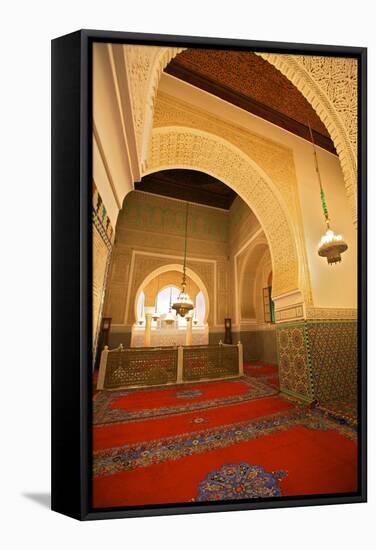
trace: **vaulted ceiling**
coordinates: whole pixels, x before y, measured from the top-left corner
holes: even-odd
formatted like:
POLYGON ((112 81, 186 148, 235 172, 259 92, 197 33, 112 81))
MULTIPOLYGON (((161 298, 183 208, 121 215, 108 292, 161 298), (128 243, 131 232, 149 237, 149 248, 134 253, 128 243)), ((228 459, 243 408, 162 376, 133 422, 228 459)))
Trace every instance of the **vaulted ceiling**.
POLYGON ((219 180, 202 172, 184 169, 172 169, 158 172, 143 177, 141 182, 135 184, 135 189, 142 191, 166 196, 228 210, 237 195, 233 190, 219 180))
POLYGON ((271 64, 252 52, 191 48, 182 52, 171 61, 164 71, 172 75, 273 123, 305 139, 310 139, 308 124, 312 127, 315 143, 335 154, 334 145, 324 125, 311 105, 291 82, 271 64))

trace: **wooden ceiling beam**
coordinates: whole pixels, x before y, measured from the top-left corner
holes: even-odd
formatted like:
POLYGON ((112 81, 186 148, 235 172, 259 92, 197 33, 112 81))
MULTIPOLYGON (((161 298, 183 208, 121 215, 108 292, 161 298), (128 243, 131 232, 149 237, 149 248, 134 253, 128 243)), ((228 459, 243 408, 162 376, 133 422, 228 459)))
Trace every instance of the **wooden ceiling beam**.
POLYGON ((223 209, 229 210, 237 194, 225 185, 225 184, 206 174, 199 172, 184 170, 169 170, 153 174, 147 175, 142 178, 141 182, 135 183, 135 189, 137 190, 165 196, 223 209), (213 190, 207 188, 213 185, 213 190))
MULTIPOLYGON (((180 64, 175 58, 166 68, 165 72, 188 83, 214 95, 284 129, 304 139, 310 141, 310 135, 308 126, 246 95, 236 91, 220 83, 198 73, 180 64)), ((328 137, 323 135, 315 130, 313 130, 314 139, 316 144, 331 153, 337 154, 332 140, 328 137)))

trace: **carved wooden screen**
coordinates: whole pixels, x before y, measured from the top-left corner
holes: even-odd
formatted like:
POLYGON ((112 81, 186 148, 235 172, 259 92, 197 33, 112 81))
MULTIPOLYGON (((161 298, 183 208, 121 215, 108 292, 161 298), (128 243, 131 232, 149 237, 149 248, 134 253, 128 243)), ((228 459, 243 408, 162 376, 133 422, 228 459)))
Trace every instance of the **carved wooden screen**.
POLYGON ((132 348, 109 353, 104 384, 105 389, 110 389, 129 386, 143 386, 162 385, 168 383, 175 383, 177 380, 177 348, 150 349, 144 348, 132 348))
POLYGON ((183 381, 190 381, 204 379, 211 379, 224 378, 230 376, 236 376, 239 374, 238 353, 238 348, 236 345, 232 346, 223 345, 225 346, 192 346, 184 348, 183 363, 183 381))

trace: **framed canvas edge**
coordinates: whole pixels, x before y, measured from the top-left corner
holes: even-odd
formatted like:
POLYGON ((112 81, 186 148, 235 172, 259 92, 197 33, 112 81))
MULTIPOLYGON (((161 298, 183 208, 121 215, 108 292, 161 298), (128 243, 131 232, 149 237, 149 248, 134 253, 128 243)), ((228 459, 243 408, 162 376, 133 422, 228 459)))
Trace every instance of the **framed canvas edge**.
MULTIPOLYGON (((79 81, 79 149, 76 153, 79 158, 79 171, 72 180, 79 181, 80 206, 79 211, 79 235, 70 244, 79 248, 80 268, 76 275, 79 288, 80 340, 77 353, 79 372, 79 403, 70 402, 69 408, 74 414, 80 432, 79 441, 70 449, 72 453, 78 453, 78 461, 75 465, 75 472, 79 479, 79 496, 72 497, 72 508, 62 507, 54 498, 54 488, 52 492, 52 509, 80 520, 86 520, 199 513, 336 504, 367 502, 367 357, 366 310, 367 304, 366 239, 367 223, 366 219, 367 197, 366 189, 367 123, 367 48, 361 47, 320 45, 212 38, 89 30, 81 30, 52 40, 52 45, 71 38, 79 41, 80 74, 79 81), (359 490, 356 494, 317 495, 289 497, 267 501, 251 502, 238 502, 198 505, 194 503, 185 503, 162 506, 148 506, 123 508, 95 509, 91 508, 91 427, 90 422, 91 406, 89 397, 91 373, 90 351, 91 347, 91 273, 91 226, 90 222, 91 204, 91 187, 90 182, 92 153, 91 148, 91 96, 90 92, 91 78, 91 44, 96 41, 121 42, 144 44, 182 45, 241 48, 248 48, 277 53, 300 53, 323 55, 355 57, 359 60, 358 143, 358 158, 359 162, 358 177, 358 270, 359 276, 358 295, 359 317, 358 329, 359 377, 360 383, 358 388, 360 421, 359 434, 359 490)), ((55 311, 52 315, 53 346, 52 365, 56 359, 56 347, 64 344, 57 333, 62 328, 55 311)), ((56 399, 56 370, 53 365, 52 380, 53 391, 52 414, 56 417, 61 399, 56 399)), ((57 441, 56 425, 52 422, 52 454, 56 456, 57 441)), ((52 185, 59 185, 54 158, 52 154, 52 185)), ((56 476, 66 477, 63 472, 52 468, 52 488, 56 483, 56 476)), ((53 105, 52 128, 52 149, 54 149, 54 109, 53 105)), ((53 211, 59 209, 53 192, 52 203, 53 211)), ((77 372, 71 372, 70 376, 77 385, 77 372)), ((52 249, 56 243, 56 236, 52 234, 52 249)), ((51 267, 54 273, 54 255, 51 267)), ((58 422, 61 431, 63 421, 58 422)), ((53 284, 53 306, 54 310, 54 288, 53 284)))

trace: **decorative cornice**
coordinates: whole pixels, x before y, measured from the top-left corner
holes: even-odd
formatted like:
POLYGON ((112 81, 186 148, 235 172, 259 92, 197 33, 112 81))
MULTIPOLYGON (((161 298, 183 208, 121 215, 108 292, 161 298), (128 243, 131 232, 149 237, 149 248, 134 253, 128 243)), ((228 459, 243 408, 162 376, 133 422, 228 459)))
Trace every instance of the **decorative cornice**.
POLYGON ((340 319, 347 320, 356 320, 358 315, 357 314, 357 308, 326 308, 306 307, 306 316, 307 320, 311 319, 334 320, 340 319))
POLYGON ((275 311, 275 319, 277 324, 282 323, 288 321, 293 321, 305 318, 304 317, 304 309, 303 304, 296 304, 298 305, 289 306, 275 311))

